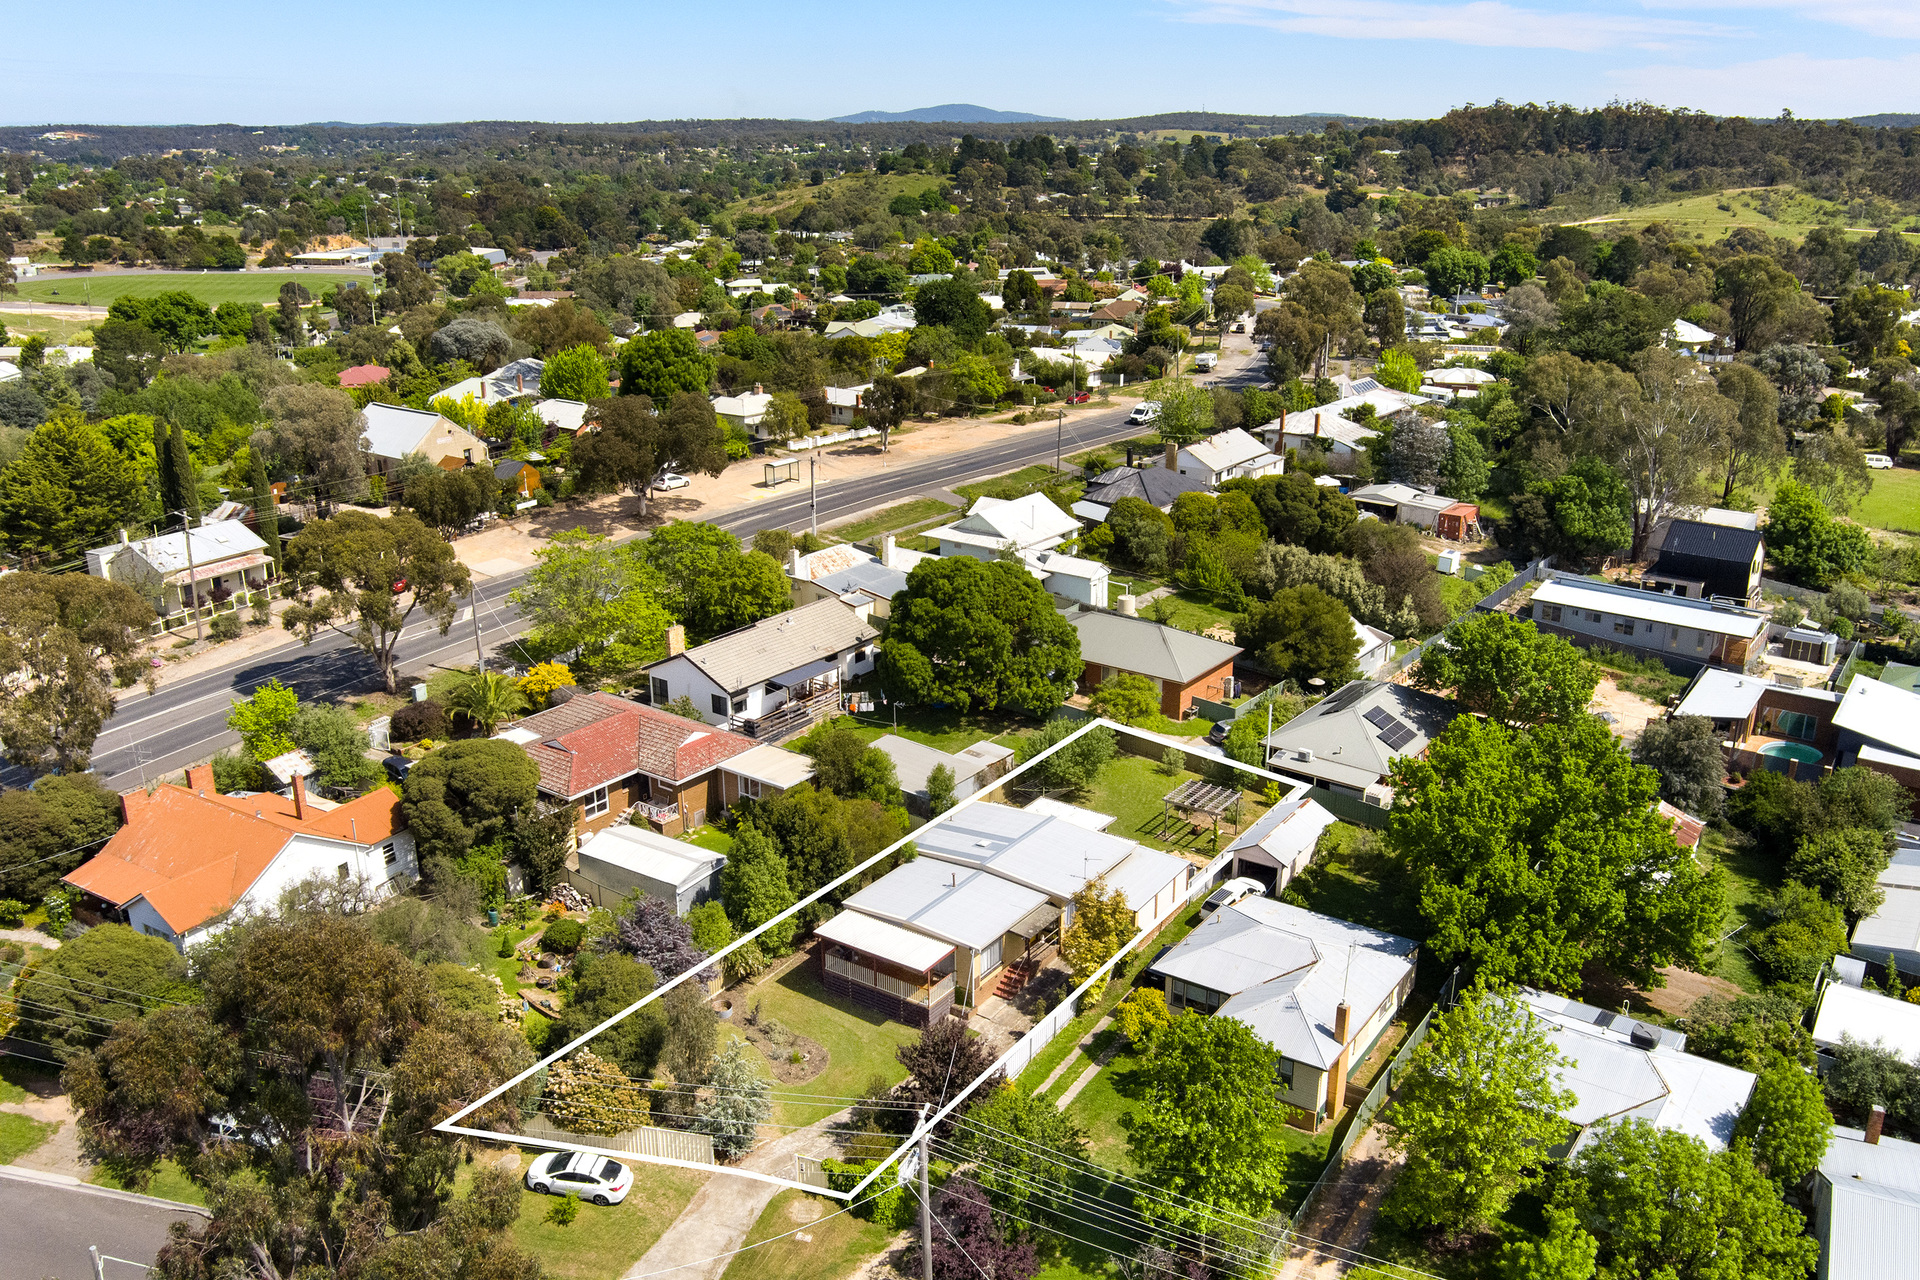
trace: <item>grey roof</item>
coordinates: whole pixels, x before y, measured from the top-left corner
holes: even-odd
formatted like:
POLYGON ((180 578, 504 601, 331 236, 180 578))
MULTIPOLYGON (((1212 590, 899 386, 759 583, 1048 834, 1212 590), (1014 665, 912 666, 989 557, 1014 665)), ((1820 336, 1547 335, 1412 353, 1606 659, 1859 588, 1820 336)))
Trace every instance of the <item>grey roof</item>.
POLYGON ((1770 682, 1755 676, 1713 668, 1704 668, 1688 688, 1673 714, 1677 716, 1698 716, 1714 720, 1742 720, 1754 710, 1763 692, 1770 687, 1770 682))
POLYGON ((1214 1015, 1239 1019, 1286 1058, 1321 1068, 1331 1066, 1343 1048, 1333 1034, 1336 1009, 1343 999, 1363 1015, 1354 1030, 1401 985, 1413 968, 1416 942, 1266 898, 1247 898, 1208 917, 1152 966, 1155 973, 1180 979, 1231 996, 1214 1015))
POLYGON ((197 526, 188 533, 176 531, 131 542, 130 546, 158 572, 164 575, 186 570, 189 563, 189 538, 191 545, 191 560, 196 569, 266 550, 265 542, 239 520, 224 520, 197 526))
POLYGON ((437 412, 375 402, 367 405, 361 411, 366 425, 364 438, 368 452, 375 456, 397 460, 420 450, 425 439, 444 419, 437 412))
POLYGON ((1257 851, 1262 856, 1255 861, 1270 861, 1275 866, 1291 866, 1300 854, 1314 848, 1323 832, 1338 819, 1309 796, 1301 795, 1294 799, 1277 804, 1231 842, 1226 851, 1248 857, 1257 851))
POLYGON ((1457 705, 1436 695, 1393 684, 1364 680, 1351 682, 1276 730, 1267 740, 1270 768, 1361 789, 1380 781, 1388 772, 1394 759, 1423 754, 1429 741, 1443 731, 1461 711, 1457 705), (1399 736, 1394 721, 1411 733, 1399 736), (1398 746, 1388 747, 1388 740, 1398 741, 1398 746))
POLYGON ((915 836, 916 849, 925 857, 981 868, 1042 893, 1061 905, 1092 880, 1098 879, 1124 862, 1137 846, 1133 840, 1100 832, 1054 815, 990 803, 972 805, 946 822, 923 827, 915 836))
POLYGON ((1920 1144, 1885 1136, 1869 1145, 1860 1129, 1834 1126, 1831 1141, 1821 1161, 1815 1196, 1826 1201, 1826 1214, 1816 1214, 1816 1222, 1825 1220, 1824 1265, 1819 1273, 1828 1280, 1869 1280, 1911 1274, 1916 1241, 1920 1241, 1920 1144))
POLYGON ((1242 652, 1242 648, 1140 618, 1101 612, 1081 612, 1067 617, 1079 634, 1082 660, 1184 684, 1232 661, 1242 652))
POLYGON ((833 598, 812 602, 721 636, 682 654, 721 688, 734 693, 875 639, 879 632, 841 600, 833 598))
POLYGON ((1189 476, 1162 466, 1146 467, 1118 467, 1102 473, 1089 482, 1082 500, 1110 507, 1123 497, 1138 497, 1158 508, 1168 508, 1180 494, 1188 492, 1209 492, 1206 481, 1197 476, 1189 476))
POLYGON ((851 896, 844 905, 865 914, 976 951, 991 945, 1033 911, 1049 903, 1046 895, 984 871, 971 870, 933 858, 916 858, 851 896))
POLYGON ((1762 535, 1756 531, 1691 520, 1674 520, 1669 527, 1661 550, 1663 555, 1688 556, 1735 563, 1743 566, 1750 565, 1755 555, 1763 546, 1762 535))
POLYGON ((848 568, 814 579, 819 586, 838 595, 859 591, 888 600, 906 587, 908 574, 905 570, 888 567, 877 560, 867 559, 856 562, 848 568))
POLYGON ((522 459, 508 458, 500 461, 494 465, 493 472, 496 478, 503 481, 511 480, 517 477, 522 468, 533 464, 522 459))
POLYGON ((594 859, 682 890, 707 882, 716 868, 726 865, 726 856, 659 834, 649 829, 622 823, 604 829, 589 836, 579 847, 578 857, 583 860, 594 859))

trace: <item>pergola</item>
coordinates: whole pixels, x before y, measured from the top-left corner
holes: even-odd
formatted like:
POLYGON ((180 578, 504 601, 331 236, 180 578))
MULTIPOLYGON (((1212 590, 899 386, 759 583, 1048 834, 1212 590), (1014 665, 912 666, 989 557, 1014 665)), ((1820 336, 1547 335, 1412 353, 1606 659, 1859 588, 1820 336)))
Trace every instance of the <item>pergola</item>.
POLYGON ((1221 817, 1239 804, 1241 798, 1239 788, 1196 780, 1183 783, 1163 797, 1163 821, 1162 840, 1170 839, 1175 812, 1179 812, 1197 836, 1210 823, 1217 844, 1221 817))

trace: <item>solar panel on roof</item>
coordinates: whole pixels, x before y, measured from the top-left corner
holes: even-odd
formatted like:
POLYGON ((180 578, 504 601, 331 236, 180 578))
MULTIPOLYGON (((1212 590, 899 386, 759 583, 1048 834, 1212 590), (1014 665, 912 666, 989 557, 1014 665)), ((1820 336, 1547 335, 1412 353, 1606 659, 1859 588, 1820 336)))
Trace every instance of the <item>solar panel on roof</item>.
POLYGON ((1374 707, 1364 714, 1363 719, 1379 728, 1385 729, 1394 722, 1394 718, 1390 712, 1380 707, 1374 707))
POLYGON ((1405 725, 1400 725, 1389 734, 1381 740, 1391 750, 1399 750, 1412 740, 1417 734, 1415 730, 1405 725))

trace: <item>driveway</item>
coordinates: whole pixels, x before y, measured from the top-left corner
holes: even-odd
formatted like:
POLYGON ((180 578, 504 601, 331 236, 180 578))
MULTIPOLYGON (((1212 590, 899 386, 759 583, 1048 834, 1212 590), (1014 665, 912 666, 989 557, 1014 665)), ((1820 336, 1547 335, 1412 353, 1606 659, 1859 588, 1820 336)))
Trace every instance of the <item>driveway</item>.
POLYGON ((93 1280, 95 1273, 88 1246, 115 1260, 104 1263, 106 1280, 136 1280, 167 1239, 169 1225, 176 1221, 196 1221, 200 1213, 192 1207, 63 1181, 43 1180, 0 1166, 0 1257, 0 1280, 93 1280))

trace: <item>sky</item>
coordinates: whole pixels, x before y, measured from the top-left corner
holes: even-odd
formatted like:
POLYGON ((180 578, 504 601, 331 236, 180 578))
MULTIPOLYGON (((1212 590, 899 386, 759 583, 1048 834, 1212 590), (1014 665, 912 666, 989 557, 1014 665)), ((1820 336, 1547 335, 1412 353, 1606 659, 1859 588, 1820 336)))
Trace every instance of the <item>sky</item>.
POLYGON ((1333 112, 1393 118, 1429 117, 1468 103, 1555 101, 1583 107, 1638 100, 1720 114, 1820 117, 1920 111, 1920 6, 1909 0, 1114 0, 1098 7, 983 0, 961 7, 844 0, 832 6, 735 0, 722 5, 576 3, 568 6, 419 0, 403 5, 350 0, 286 10, 212 0, 186 6, 82 0, 21 7, 0 50, 0 123, 243 124, 510 119, 576 122, 757 116, 815 119, 873 109, 895 111, 957 101, 1066 118, 1115 118, 1195 108, 1254 114, 1333 112))

